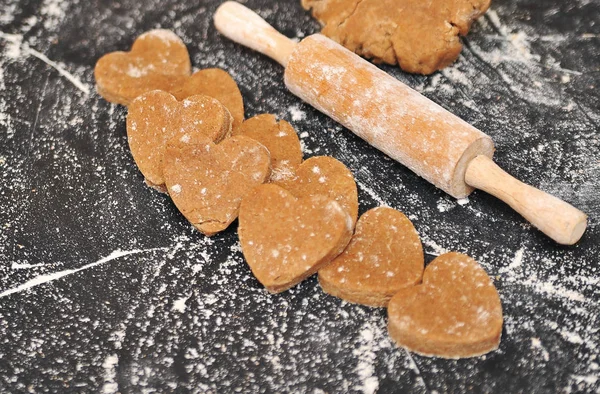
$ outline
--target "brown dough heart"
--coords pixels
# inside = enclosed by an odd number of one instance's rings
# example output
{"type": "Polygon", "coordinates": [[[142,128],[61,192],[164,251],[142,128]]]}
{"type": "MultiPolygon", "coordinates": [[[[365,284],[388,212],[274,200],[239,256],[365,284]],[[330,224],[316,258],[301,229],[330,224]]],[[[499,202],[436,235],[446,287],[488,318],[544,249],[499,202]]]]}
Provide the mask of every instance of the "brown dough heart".
{"type": "Polygon", "coordinates": [[[127,132],[129,144],[133,157],[140,170],[145,177],[148,184],[161,190],[164,183],[163,170],[163,157],[167,141],[177,136],[201,134],[215,142],[219,142],[230,134],[232,118],[226,108],[215,99],[205,96],[192,96],[180,102],[171,94],[161,91],[152,91],[140,96],[133,101],[128,109],[127,122],[127,132]]]}
{"type": "Polygon", "coordinates": [[[478,356],[497,349],[500,339],[503,321],[502,308],[499,296],[490,278],[477,262],[468,256],[454,252],[439,256],[425,268],[422,285],[400,290],[388,303],[388,328],[390,335],[398,345],[418,354],[447,358],[458,358],[478,356]]]}
{"type": "Polygon", "coordinates": [[[231,137],[216,145],[204,136],[196,134],[192,136],[186,134],[168,141],[164,159],[164,174],[167,188],[173,201],[182,214],[201,232],[208,236],[224,230],[237,218],[242,198],[254,188],[267,180],[270,173],[270,159],[268,150],[258,142],[244,136],[231,137]]]}
{"type": "Polygon", "coordinates": [[[153,90],[159,90],[170,91],[185,81],[191,73],[191,63],[186,46],[172,31],[159,29],[147,32],[139,36],[135,41],[130,52],[112,52],[100,58],[96,64],[94,72],[98,93],[108,101],[128,106],[131,101],[140,95],[153,90]]]}
{"type": "Polygon", "coordinates": [[[233,118],[233,129],[237,128],[244,120],[244,106],[242,96],[237,84],[233,78],[224,70],[215,68],[201,70],[196,72],[174,89],[170,91],[179,101],[194,95],[204,95],[215,98],[223,104],[229,111],[233,118]]]}
{"type": "Polygon", "coordinates": [[[421,243],[417,232],[409,219],[399,211],[386,207],[380,207],[368,211],[361,216],[356,225],[356,231],[347,248],[327,266],[319,271],[319,282],[325,292],[351,302],[378,307],[385,307],[394,294],[399,290],[420,283],[423,274],[424,257],[421,243]]]}
{"type": "Polygon", "coordinates": [[[350,240],[352,228],[350,218],[338,203],[324,196],[313,196],[302,198],[296,198],[286,190],[274,184],[265,184],[257,187],[243,199],[240,209],[238,231],[243,253],[255,277],[272,293],[278,293],[287,290],[318,271],[322,267],[342,252],[350,240]]]}
{"type": "Polygon", "coordinates": [[[312,13],[324,26],[322,33],[360,55],[378,62],[383,62],[394,65],[398,63],[403,70],[414,73],[429,74],[445,67],[454,61],[460,53],[462,46],[458,36],[467,34],[473,21],[483,14],[490,5],[490,0],[302,0],[302,5],[307,9],[312,8],[312,13]]]}
{"type": "Polygon", "coordinates": [[[278,122],[274,115],[268,114],[261,114],[242,122],[241,126],[233,130],[232,135],[245,135],[258,141],[264,145],[269,151],[271,155],[272,165],[271,181],[284,181],[294,177],[295,172],[302,161],[302,151],[299,139],[294,129],[289,123],[284,120],[278,122]]]}
{"type": "Polygon", "coordinates": [[[350,216],[352,220],[352,228],[354,228],[358,214],[358,199],[356,183],[352,174],[344,164],[334,158],[326,156],[317,156],[304,161],[297,170],[294,178],[275,183],[288,190],[295,196],[300,198],[309,196],[322,195],[337,201],[350,216]]]}

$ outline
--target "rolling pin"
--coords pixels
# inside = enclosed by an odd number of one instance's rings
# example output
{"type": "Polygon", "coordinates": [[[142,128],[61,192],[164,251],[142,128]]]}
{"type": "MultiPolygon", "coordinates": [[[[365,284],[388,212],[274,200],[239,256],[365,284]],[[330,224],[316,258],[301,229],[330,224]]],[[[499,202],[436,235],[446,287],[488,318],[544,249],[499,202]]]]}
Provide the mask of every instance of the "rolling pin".
{"type": "Polygon", "coordinates": [[[282,35],[255,13],[239,3],[230,1],[222,4],[215,13],[214,22],[219,32],[230,39],[267,55],[285,67],[284,81],[287,87],[292,93],[341,124],[372,145],[455,198],[465,198],[476,188],[486,191],[507,203],[540,230],[558,243],[571,246],[580,239],[587,226],[587,215],[566,202],[513,178],[493,162],[494,145],[492,139],[488,136],[365,60],[321,34],[312,35],[297,43],[282,35]]]}

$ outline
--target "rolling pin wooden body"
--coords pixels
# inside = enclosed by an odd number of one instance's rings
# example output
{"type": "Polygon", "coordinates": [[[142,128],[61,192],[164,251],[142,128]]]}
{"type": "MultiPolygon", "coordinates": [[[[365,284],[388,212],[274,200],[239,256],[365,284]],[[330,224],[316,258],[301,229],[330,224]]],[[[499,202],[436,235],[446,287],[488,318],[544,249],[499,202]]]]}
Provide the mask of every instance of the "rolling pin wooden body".
{"type": "Polygon", "coordinates": [[[506,202],[542,231],[560,244],[572,244],[578,241],[587,227],[587,215],[561,200],[520,182],[504,172],[492,160],[494,145],[491,138],[383,71],[331,40],[319,34],[309,36],[297,44],[280,34],[257,15],[245,7],[235,2],[225,2],[215,13],[215,25],[220,32],[231,39],[268,55],[285,67],[285,84],[291,92],[340,123],[374,146],[452,196],[462,198],[470,194],[475,187],[487,191],[506,202]]]}
{"type": "Polygon", "coordinates": [[[355,54],[322,35],[313,35],[300,42],[291,54],[285,72],[285,83],[290,91],[319,110],[325,113],[377,148],[449,194],[457,198],[464,198],[474,190],[464,182],[467,164],[477,155],[493,156],[494,142],[486,135],[367,61],[357,62],[355,54]]]}

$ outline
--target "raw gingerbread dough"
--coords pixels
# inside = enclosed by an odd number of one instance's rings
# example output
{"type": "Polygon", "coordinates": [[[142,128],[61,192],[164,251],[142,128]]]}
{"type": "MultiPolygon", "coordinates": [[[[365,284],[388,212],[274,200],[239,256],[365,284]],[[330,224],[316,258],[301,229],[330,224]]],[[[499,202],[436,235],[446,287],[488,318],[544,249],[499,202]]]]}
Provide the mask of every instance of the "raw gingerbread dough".
{"type": "Polygon", "coordinates": [[[242,122],[241,126],[233,130],[232,135],[245,135],[258,141],[267,147],[271,155],[272,165],[271,181],[283,181],[294,177],[296,170],[302,161],[302,151],[299,139],[294,129],[289,123],[284,120],[278,122],[274,115],[268,114],[261,114],[242,122]]]}
{"type": "Polygon", "coordinates": [[[244,106],[242,96],[237,84],[230,74],[220,69],[215,68],[211,69],[206,69],[198,71],[184,81],[178,86],[170,91],[178,100],[182,100],[190,96],[197,95],[205,95],[219,100],[229,111],[233,118],[233,129],[237,128],[244,120],[244,106]]]}
{"type": "Polygon", "coordinates": [[[439,256],[425,268],[422,285],[401,289],[388,303],[388,327],[390,336],[399,345],[409,350],[423,355],[447,358],[458,358],[478,356],[496,349],[500,341],[503,319],[501,302],[495,287],[487,274],[475,260],[463,254],[453,252],[439,256]]]}
{"type": "Polygon", "coordinates": [[[346,166],[335,158],[327,156],[316,156],[305,161],[297,168],[296,177],[275,183],[288,190],[297,197],[304,197],[320,195],[326,196],[331,199],[339,203],[342,208],[347,212],[351,220],[351,228],[353,229],[357,219],[358,213],[358,199],[356,183],[352,174],[346,166]]]}
{"type": "Polygon", "coordinates": [[[163,157],[167,141],[177,136],[201,134],[215,142],[219,142],[230,134],[232,119],[226,108],[216,99],[206,96],[192,96],[180,102],[173,96],[165,91],[156,90],[145,94],[136,98],[131,104],[128,110],[127,121],[127,132],[129,144],[133,157],[140,170],[145,177],[148,184],[161,190],[164,183],[163,168],[163,157]]]}
{"type": "Polygon", "coordinates": [[[391,64],[399,64],[403,70],[414,73],[429,74],[445,67],[456,60],[462,48],[459,36],[467,34],[473,21],[486,12],[491,0],[308,0],[302,0],[302,5],[307,9],[312,8],[313,16],[319,20],[324,26],[322,33],[358,54],[375,61],[391,64]]]}
{"type": "Polygon", "coordinates": [[[288,289],[315,273],[343,251],[350,239],[352,232],[350,217],[338,203],[322,195],[297,198],[285,189],[273,184],[265,184],[257,187],[244,198],[240,207],[238,232],[244,256],[254,275],[271,293],[278,293],[288,289]]]}
{"type": "Polygon", "coordinates": [[[160,90],[169,91],[185,82],[191,73],[191,64],[187,48],[180,38],[171,31],[159,29],[150,31],[141,35],[135,40],[130,52],[113,52],[103,56],[96,64],[94,72],[98,93],[108,101],[128,106],[131,101],[140,95],[153,90],[160,90]]]}
{"type": "Polygon", "coordinates": [[[209,236],[226,229],[237,217],[242,198],[255,187],[263,183],[268,179],[270,171],[270,159],[268,150],[255,140],[244,136],[231,137],[216,145],[209,139],[200,133],[179,135],[168,142],[164,157],[164,178],[170,196],[175,204],[185,217],[202,233],[209,236]]]}
{"type": "Polygon", "coordinates": [[[356,231],[347,248],[327,266],[319,271],[319,282],[325,292],[351,302],[378,307],[385,307],[390,299],[401,289],[420,283],[423,274],[424,258],[422,246],[417,232],[409,219],[403,213],[388,207],[380,207],[368,211],[361,216],[356,226],[356,231]]]}

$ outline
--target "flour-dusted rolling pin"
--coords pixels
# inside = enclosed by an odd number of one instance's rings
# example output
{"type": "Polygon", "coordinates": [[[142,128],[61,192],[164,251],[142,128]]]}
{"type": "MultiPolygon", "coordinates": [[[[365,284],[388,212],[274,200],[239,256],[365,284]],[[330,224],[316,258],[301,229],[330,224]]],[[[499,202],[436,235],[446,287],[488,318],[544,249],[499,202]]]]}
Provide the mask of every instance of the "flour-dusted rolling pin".
{"type": "Polygon", "coordinates": [[[312,35],[297,43],[280,34],[254,12],[236,2],[225,2],[219,8],[214,17],[216,27],[222,34],[235,41],[267,55],[285,67],[285,84],[291,92],[351,130],[360,137],[427,180],[456,198],[466,197],[477,187],[503,200],[543,232],[560,244],[570,245],[576,243],[584,233],[587,225],[587,216],[566,202],[521,182],[506,173],[491,160],[495,148],[491,138],[412,89],[333,41],[319,34],[312,35]]]}

